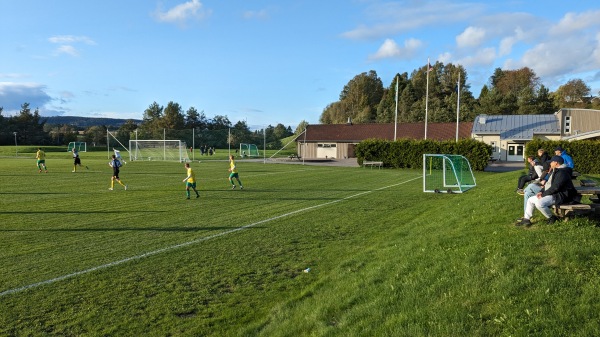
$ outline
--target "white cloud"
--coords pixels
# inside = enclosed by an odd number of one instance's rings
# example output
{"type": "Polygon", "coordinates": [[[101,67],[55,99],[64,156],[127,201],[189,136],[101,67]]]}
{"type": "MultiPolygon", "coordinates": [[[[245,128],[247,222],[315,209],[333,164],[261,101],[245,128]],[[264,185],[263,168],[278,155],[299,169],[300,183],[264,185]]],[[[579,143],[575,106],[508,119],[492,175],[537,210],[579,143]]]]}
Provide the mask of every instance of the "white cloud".
{"type": "Polygon", "coordinates": [[[164,11],[157,9],[155,13],[155,18],[160,22],[171,23],[175,23],[180,25],[184,25],[187,21],[192,19],[199,20],[203,19],[211,14],[212,11],[203,8],[203,4],[196,0],[192,0],[178,5],[166,11],[164,11]]]}
{"type": "Polygon", "coordinates": [[[470,26],[465,29],[461,34],[456,37],[456,41],[459,48],[468,47],[475,47],[481,45],[484,40],[486,36],[486,31],[482,28],[470,26]]]}
{"type": "Polygon", "coordinates": [[[61,45],[55,50],[56,54],[67,54],[73,56],[79,56],[79,53],[76,48],[70,45],[61,45]]]}
{"type": "Polygon", "coordinates": [[[455,62],[462,65],[466,67],[473,66],[489,66],[493,64],[497,57],[496,53],[495,48],[487,47],[489,48],[484,48],[480,49],[472,56],[468,56],[461,59],[455,62]]]}
{"type": "Polygon", "coordinates": [[[67,44],[84,43],[90,45],[95,45],[96,43],[95,41],[90,38],[86,36],[82,36],[62,35],[58,35],[60,36],[55,36],[48,38],[48,41],[52,43],[61,44],[67,44]]]}
{"type": "Polygon", "coordinates": [[[30,107],[33,109],[40,107],[41,108],[53,99],[46,93],[46,86],[40,84],[34,83],[1,82],[0,82],[0,103],[1,101],[5,112],[12,114],[19,111],[23,103],[29,103],[30,107]]]}
{"type": "Polygon", "coordinates": [[[242,14],[245,19],[255,19],[264,20],[269,18],[269,12],[265,9],[261,9],[263,10],[254,11],[250,10],[246,11],[242,14]]]}
{"type": "Polygon", "coordinates": [[[404,47],[400,47],[394,40],[390,39],[386,39],[375,54],[368,57],[373,60],[389,58],[409,58],[413,56],[417,50],[422,47],[422,42],[416,39],[409,39],[404,42],[404,47]]]}
{"type": "Polygon", "coordinates": [[[568,34],[574,32],[580,31],[588,28],[600,25],[598,18],[600,17],[600,9],[595,11],[590,11],[578,14],[576,13],[568,13],[562,18],[558,24],[553,27],[550,31],[551,34],[559,35],[564,34],[568,34]]]}
{"type": "Polygon", "coordinates": [[[411,1],[409,2],[392,2],[382,3],[376,2],[367,10],[368,20],[374,24],[360,24],[354,29],[341,34],[342,37],[350,39],[374,39],[414,31],[427,26],[438,26],[448,23],[459,22],[469,20],[482,12],[484,5],[471,3],[456,3],[449,1],[436,1],[423,3],[422,1],[411,1]]]}

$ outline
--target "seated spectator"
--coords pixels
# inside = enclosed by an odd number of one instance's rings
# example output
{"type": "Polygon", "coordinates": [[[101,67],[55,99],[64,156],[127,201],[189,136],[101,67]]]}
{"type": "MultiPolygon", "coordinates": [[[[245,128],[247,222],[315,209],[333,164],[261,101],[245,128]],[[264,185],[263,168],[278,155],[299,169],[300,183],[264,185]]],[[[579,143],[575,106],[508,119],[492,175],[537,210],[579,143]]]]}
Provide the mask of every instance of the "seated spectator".
{"type": "Polygon", "coordinates": [[[542,176],[540,176],[543,180],[543,177],[544,176],[548,173],[550,165],[550,157],[547,153],[543,148],[539,148],[537,152],[538,156],[538,160],[540,164],[541,164],[543,168],[543,176],[542,176]]]}
{"type": "Polygon", "coordinates": [[[527,160],[530,166],[527,174],[520,177],[518,181],[518,186],[516,192],[522,195],[524,194],[524,188],[526,183],[536,180],[540,180],[543,176],[542,171],[543,173],[543,167],[537,159],[533,156],[527,156],[527,160]]]}
{"type": "Polygon", "coordinates": [[[566,166],[572,169],[574,169],[574,162],[572,158],[562,147],[559,146],[555,148],[555,155],[557,156],[561,156],[563,159],[566,166]]]}
{"type": "Polygon", "coordinates": [[[535,195],[528,198],[523,218],[518,219],[516,225],[519,226],[531,226],[531,219],[533,215],[534,207],[538,209],[544,216],[547,220],[548,225],[554,223],[558,219],[554,216],[550,207],[554,205],[556,206],[571,202],[576,201],[578,195],[571,179],[571,168],[568,168],[561,156],[553,156],[551,159],[551,172],[542,190],[535,195]]]}

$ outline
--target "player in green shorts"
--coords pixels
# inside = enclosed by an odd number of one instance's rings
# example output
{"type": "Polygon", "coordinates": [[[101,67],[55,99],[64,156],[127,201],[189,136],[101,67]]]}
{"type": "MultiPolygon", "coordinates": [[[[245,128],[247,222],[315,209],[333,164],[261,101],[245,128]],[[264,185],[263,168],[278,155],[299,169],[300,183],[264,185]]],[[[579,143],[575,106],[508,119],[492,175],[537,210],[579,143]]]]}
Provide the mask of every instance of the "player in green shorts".
{"type": "Polygon", "coordinates": [[[47,168],[45,164],[45,152],[40,148],[38,148],[38,150],[36,153],[37,166],[40,174],[42,172],[42,168],[45,172],[46,173],[48,173],[47,168]]]}
{"type": "Polygon", "coordinates": [[[185,199],[190,199],[190,188],[192,188],[196,194],[196,198],[198,198],[199,194],[196,188],[196,181],[195,174],[191,168],[189,163],[185,163],[185,165],[184,165],[187,170],[187,177],[182,181],[187,183],[186,184],[186,194],[187,198],[185,199]]]}
{"type": "Polygon", "coordinates": [[[240,186],[240,189],[243,189],[242,183],[241,183],[234,159],[234,158],[233,154],[229,156],[230,162],[230,166],[229,170],[230,174],[229,176],[229,180],[232,186],[232,190],[236,188],[235,182],[234,184],[233,178],[235,178],[240,186]]]}

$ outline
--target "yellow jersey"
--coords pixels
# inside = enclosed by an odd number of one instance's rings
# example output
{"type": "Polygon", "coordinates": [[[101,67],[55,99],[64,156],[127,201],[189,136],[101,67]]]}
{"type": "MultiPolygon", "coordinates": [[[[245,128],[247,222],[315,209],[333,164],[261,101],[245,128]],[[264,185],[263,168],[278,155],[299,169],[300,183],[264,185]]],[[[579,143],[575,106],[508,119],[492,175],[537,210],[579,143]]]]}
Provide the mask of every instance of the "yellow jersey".
{"type": "Polygon", "coordinates": [[[191,167],[187,169],[187,174],[189,178],[188,177],[187,182],[191,183],[195,183],[196,181],[195,174],[192,169],[191,167]]]}

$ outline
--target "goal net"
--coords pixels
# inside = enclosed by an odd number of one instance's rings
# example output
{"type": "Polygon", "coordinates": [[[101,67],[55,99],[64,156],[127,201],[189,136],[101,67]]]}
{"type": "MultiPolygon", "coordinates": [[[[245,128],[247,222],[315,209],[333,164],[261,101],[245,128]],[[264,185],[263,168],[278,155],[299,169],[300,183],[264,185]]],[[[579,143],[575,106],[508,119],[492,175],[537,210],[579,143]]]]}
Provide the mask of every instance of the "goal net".
{"type": "Polygon", "coordinates": [[[74,147],[78,152],[87,152],[87,143],[85,142],[70,142],[68,145],[67,151],[70,152],[71,152],[74,147]]]}
{"type": "Polygon", "coordinates": [[[423,191],[437,193],[462,193],[476,186],[475,178],[468,159],[461,155],[439,154],[423,154],[423,191]]]}
{"type": "Polygon", "coordinates": [[[189,151],[185,142],[178,140],[129,140],[129,149],[130,161],[137,160],[151,160],[174,161],[184,162],[189,161],[188,151],[189,151]]]}
{"type": "Polygon", "coordinates": [[[254,144],[248,144],[242,143],[240,144],[240,148],[239,155],[242,157],[247,157],[245,156],[252,157],[256,157],[260,156],[260,154],[256,145],[254,144]]]}

